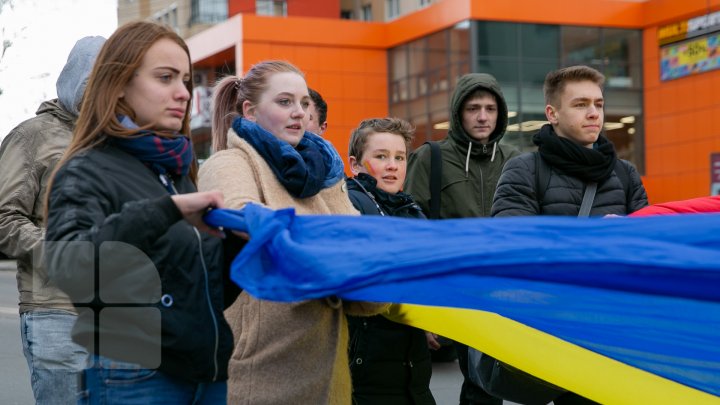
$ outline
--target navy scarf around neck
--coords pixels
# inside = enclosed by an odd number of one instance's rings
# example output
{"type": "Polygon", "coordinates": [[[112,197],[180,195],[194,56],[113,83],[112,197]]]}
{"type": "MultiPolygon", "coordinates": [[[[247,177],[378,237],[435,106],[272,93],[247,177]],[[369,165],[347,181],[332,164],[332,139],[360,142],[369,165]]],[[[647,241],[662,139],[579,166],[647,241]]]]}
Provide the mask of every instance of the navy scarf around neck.
{"type": "Polygon", "coordinates": [[[600,183],[606,180],[612,175],[617,158],[614,146],[603,134],[599,136],[592,149],[581,146],[571,140],[558,136],[550,124],[545,124],[538,133],[533,136],[533,141],[538,147],[538,151],[545,161],[563,173],[580,179],[586,182],[595,182],[600,183]]]}
{"type": "Polygon", "coordinates": [[[306,131],[297,147],[293,147],[288,143],[278,138],[255,123],[238,116],[233,122],[232,128],[239,136],[250,144],[263,158],[270,167],[278,180],[290,194],[297,198],[307,198],[315,195],[323,189],[334,185],[343,178],[343,166],[342,161],[336,150],[325,139],[306,131]]]}
{"type": "MultiPolygon", "coordinates": [[[[113,137],[111,143],[123,151],[136,157],[156,174],[161,175],[169,174],[179,176],[184,176],[188,174],[193,158],[192,144],[188,138],[182,135],[172,138],[162,137],[149,130],[138,130],[138,137],[126,138],[113,137]]],[[[118,116],[120,122],[126,129],[136,129],[140,128],[127,116],[118,116]]]]}

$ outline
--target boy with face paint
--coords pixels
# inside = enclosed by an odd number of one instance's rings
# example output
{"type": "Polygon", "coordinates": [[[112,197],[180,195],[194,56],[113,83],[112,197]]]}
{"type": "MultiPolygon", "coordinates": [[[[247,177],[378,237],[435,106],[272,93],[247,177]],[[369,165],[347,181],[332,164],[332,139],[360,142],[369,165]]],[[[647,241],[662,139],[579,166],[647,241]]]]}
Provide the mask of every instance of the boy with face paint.
{"type": "MultiPolygon", "coordinates": [[[[432,336],[419,329],[391,321],[380,315],[369,317],[347,317],[351,343],[349,352],[351,374],[353,386],[353,404],[359,405],[372,404],[421,404],[434,405],[435,401],[429,388],[432,366],[428,344],[437,344],[432,336]]],[[[414,128],[406,121],[396,118],[377,118],[364,120],[351,134],[349,151],[349,165],[355,177],[347,179],[349,197],[354,207],[364,215],[393,216],[424,219],[422,211],[409,195],[402,192],[402,186],[405,179],[407,160],[407,151],[414,134],[414,128]]]]}

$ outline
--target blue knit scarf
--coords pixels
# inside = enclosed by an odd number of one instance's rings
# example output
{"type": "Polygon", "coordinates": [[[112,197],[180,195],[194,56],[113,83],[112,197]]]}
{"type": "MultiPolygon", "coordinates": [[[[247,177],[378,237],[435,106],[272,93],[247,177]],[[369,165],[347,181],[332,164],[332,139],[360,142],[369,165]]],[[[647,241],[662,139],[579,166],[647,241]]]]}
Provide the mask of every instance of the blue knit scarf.
{"type": "MultiPolygon", "coordinates": [[[[140,130],[137,137],[127,138],[113,138],[111,143],[127,153],[136,157],[144,164],[157,174],[167,174],[183,176],[188,174],[193,157],[192,144],[187,137],[179,135],[174,138],[161,137],[148,130],[140,130]]],[[[120,122],[125,128],[134,129],[140,128],[127,116],[119,115],[120,122]]]]}
{"type": "Polygon", "coordinates": [[[306,131],[299,144],[294,148],[288,143],[278,138],[255,123],[239,117],[233,121],[232,127],[239,136],[250,144],[263,158],[273,171],[276,177],[289,193],[297,198],[305,198],[313,196],[322,190],[335,184],[344,177],[342,160],[331,144],[319,136],[306,131]]]}

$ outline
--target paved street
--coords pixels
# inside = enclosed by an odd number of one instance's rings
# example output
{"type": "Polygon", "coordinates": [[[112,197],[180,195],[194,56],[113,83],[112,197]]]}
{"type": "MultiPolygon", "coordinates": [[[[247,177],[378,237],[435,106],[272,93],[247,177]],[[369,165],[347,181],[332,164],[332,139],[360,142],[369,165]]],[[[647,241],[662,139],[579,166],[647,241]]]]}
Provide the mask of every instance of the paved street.
{"type": "Polygon", "coordinates": [[[27,364],[22,353],[22,348],[20,339],[18,310],[17,306],[18,298],[17,287],[15,277],[15,267],[14,262],[0,261],[0,403],[4,405],[30,405],[34,403],[31,390],[27,364]]]}

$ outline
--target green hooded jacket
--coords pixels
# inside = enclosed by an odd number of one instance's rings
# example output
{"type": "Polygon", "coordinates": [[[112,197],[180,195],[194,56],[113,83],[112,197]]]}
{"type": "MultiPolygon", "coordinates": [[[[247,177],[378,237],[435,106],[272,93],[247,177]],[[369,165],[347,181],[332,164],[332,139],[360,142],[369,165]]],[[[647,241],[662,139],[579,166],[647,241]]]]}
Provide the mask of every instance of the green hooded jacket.
{"type": "MultiPolygon", "coordinates": [[[[508,109],[502,92],[495,78],[489,74],[473,73],[461,77],[452,96],[451,103],[450,130],[447,137],[439,143],[442,156],[442,173],[440,218],[486,217],[490,215],[495,190],[504,165],[511,158],[520,154],[519,150],[511,146],[498,144],[506,132],[508,121],[508,109]],[[498,116],[496,126],[486,145],[474,140],[463,129],[461,112],[463,103],[467,97],[478,89],[484,89],[495,95],[498,105],[498,116]]],[[[408,171],[403,191],[410,193],[426,214],[430,213],[430,177],[431,155],[429,145],[422,145],[411,154],[408,161],[408,171]]]]}

